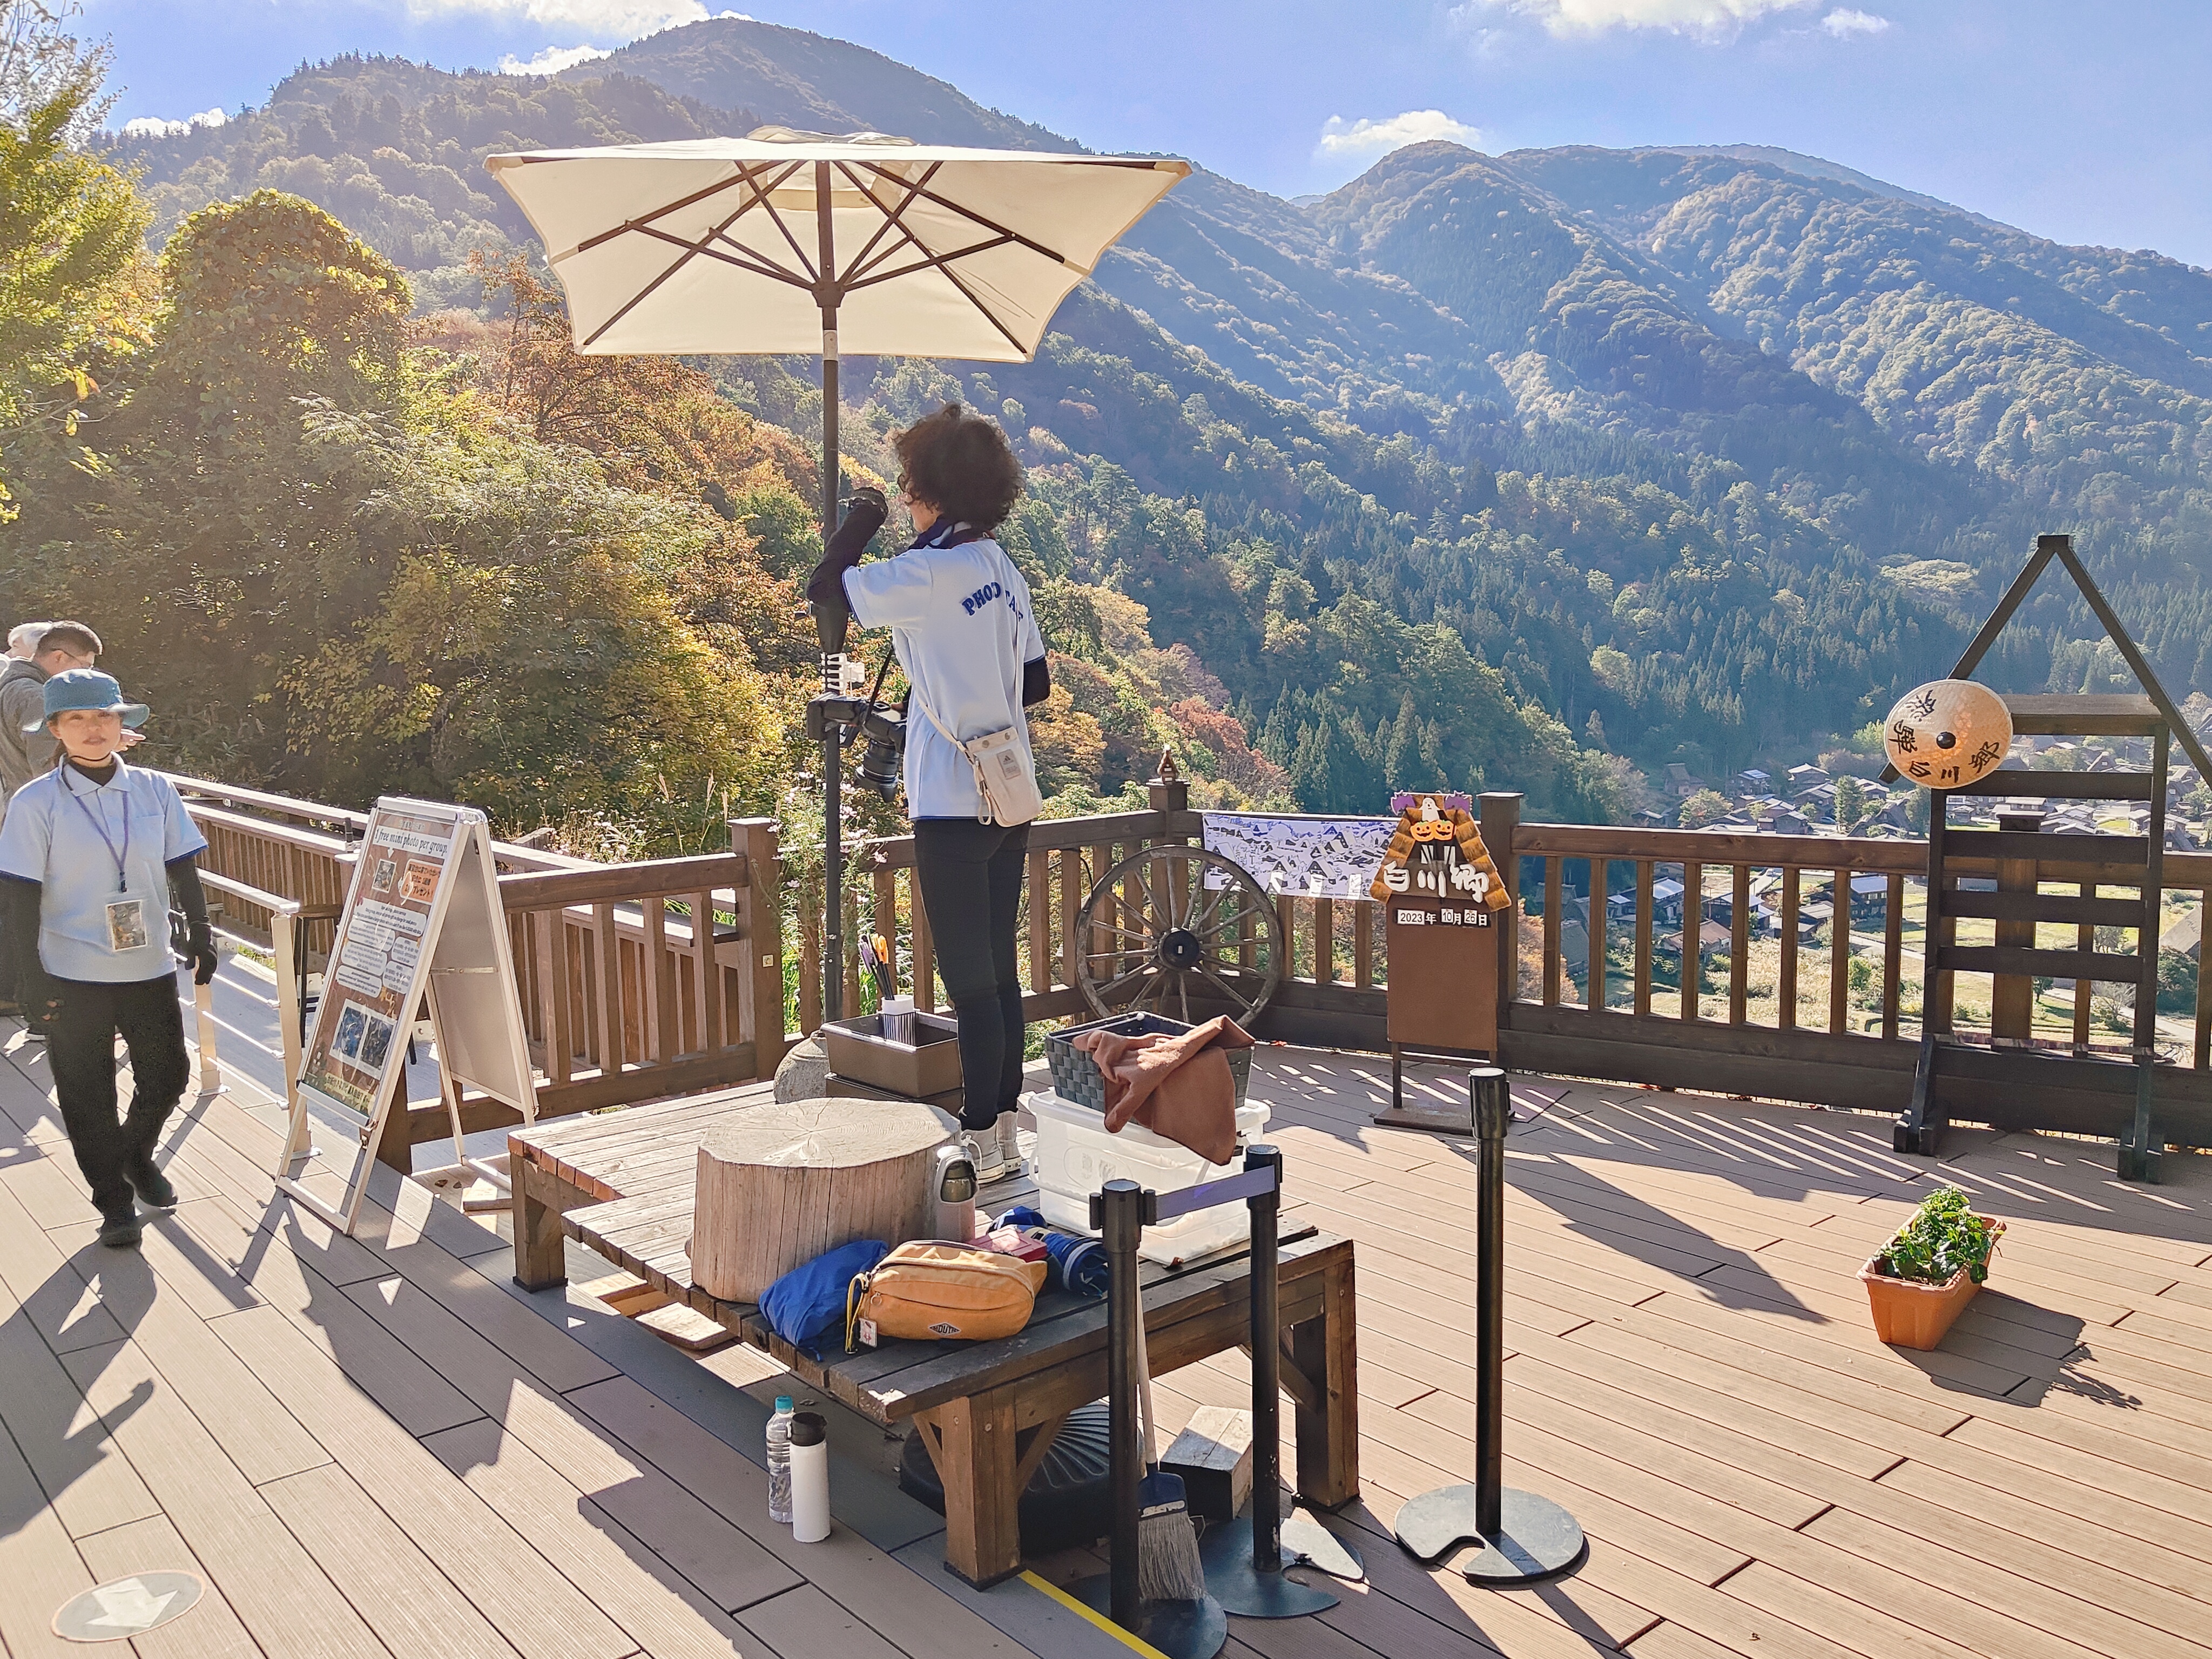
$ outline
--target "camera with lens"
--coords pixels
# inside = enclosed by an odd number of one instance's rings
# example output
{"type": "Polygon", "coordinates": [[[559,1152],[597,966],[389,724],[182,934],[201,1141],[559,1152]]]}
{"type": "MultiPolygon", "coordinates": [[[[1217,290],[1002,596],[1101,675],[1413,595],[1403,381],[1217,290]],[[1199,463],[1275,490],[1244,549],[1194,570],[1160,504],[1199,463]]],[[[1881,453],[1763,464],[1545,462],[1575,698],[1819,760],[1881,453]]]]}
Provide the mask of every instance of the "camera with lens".
{"type": "Polygon", "coordinates": [[[907,732],[906,714],[897,707],[871,702],[859,718],[859,732],[863,746],[857,770],[862,781],[888,799],[894,798],[900,786],[907,732]]]}

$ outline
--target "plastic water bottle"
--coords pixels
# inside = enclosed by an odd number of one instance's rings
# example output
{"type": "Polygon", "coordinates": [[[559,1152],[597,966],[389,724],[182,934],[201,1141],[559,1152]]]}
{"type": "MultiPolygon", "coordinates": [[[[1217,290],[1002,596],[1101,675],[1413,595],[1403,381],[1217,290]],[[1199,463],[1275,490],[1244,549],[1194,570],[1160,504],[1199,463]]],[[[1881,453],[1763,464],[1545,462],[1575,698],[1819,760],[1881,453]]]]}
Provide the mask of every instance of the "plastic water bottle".
{"type": "Polygon", "coordinates": [[[778,1396],[766,1432],[769,1478],[769,1512],[771,1522],[789,1524],[793,1518],[793,1493],[791,1473],[790,1437],[794,1411],[793,1399],[788,1396],[778,1396]]]}

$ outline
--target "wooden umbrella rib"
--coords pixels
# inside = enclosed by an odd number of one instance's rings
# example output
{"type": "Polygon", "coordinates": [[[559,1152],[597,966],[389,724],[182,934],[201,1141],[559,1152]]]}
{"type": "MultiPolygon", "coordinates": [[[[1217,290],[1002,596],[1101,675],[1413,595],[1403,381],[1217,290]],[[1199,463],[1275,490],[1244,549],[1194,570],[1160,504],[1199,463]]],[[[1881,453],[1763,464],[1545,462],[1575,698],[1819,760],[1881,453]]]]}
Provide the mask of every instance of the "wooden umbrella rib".
{"type": "Polygon", "coordinates": [[[756,251],[721,235],[714,239],[726,243],[727,250],[702,245],[696,246],[672,233],[641,228],[639,234],[687,249],[697,255],[732,265],[747,272],[802,288],[811,288],[811,282],[780,268],[763,258],[756,251]]]}
{"type": "Polygon", "coordinates": [[[741,167],[737,174],[701,189],[641,216],[634,217],[578,243],[571,252],[579,253],[590,251],[605,243],[628,233],[649,228],[659,219],[747,181],[745,170],[741,167]]]}
{"type": "Polygon", "coordinates": [[[754,191],[752,201],[740,204],[735,212],[710,229],[696,244],[687,243],[664,232],[641,223],[628,228],[659,239],[676,241],[686,249],[676,260],[624,303],[584,341],[580,349],[589,348],[715,240],[719,238],[756,203],[767,202],[749,169],[741,169],[738,181],[747,184],[754,191]]]}
{"type": "MultiPolygon", "coordinates": [[[[896,215],[887,214],[884,226],[878,228],[895,230],[906,246],[909,246],[928,263],[915,269],[936,268],[977,312],[985,317],[1016,351],[1026,360],[1030,351],[998,316],[948,264],[941,262],[929,247],[919,239],[905,222],[902,215],[914,196],[922,196],[932,200],[939,200],[924,188],[924,181],[915,181],[909,188],[908,202],[902,203],[896,215]]],[[[880,168],[871,167],[878,177],[890,179],[902,185],[907,183],[880,168]]],[[[1015,240],[1023,240],[997,226],[988,226],[1015,240]]],[[[979,223],[987,223],[974,215],[955,208],[979,223]]],[[[874,196],[863,187],[862,193],[873,202],[874,196]]],[[[1056,258],[1060,257],[1040,248],[1040,252],[1056,258]]],[[[889,258],[892,250],[887,250],[882,258],[889,258]]],[[[854,181],[857,186],[860,181],[854,178],[854,181]]]]}
{"type": "MultiPolygon", "coordinates": [[[[884,220],[854,258],[840,284],[848,289],[856,284],[854,280],[866,275],[878,244],[894,228],[914,240],[902,223],[902,215],[915,198],[917,190],[933,178],[942,163],[932,162],[918,181],[897,181],[906,195],[894,206],[886,208],[869,186],[847,163],[839,162],[836,168],[884,216],[884,220]]],[[[889,258],[895,248],[885,250],[884,258],[889,258]]]]}
{"type": "MultiPolygon", "coordinates": [[[[917,183],[914,188],[914,193],[966,218],[986,229],[1017,242],[1033,252],[1066,265],[1073,266],[1074,263],[1064,255],[991,219],[975,210],[927,189],[924,184],[917,183]]],[[[878,164],[867,163],[870,169],[882,176],[889,176],[878,164]]]]}
{"type": "Polygon", "coordinates": [[[870,275],[859,280],[848,282],[844,286],[848,292],[895,280],[933,268],[941,269],[951,263],[1010,245],[1015,239],[1002,235],[941,254],[929,254],[908,266],[870,275]]]}

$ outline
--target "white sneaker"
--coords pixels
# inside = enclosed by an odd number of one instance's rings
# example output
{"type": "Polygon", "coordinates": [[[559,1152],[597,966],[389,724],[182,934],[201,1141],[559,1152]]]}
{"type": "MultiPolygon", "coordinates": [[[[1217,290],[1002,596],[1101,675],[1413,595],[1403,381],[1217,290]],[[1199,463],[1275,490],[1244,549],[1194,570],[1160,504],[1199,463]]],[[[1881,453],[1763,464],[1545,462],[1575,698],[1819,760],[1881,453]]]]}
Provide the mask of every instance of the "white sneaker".
{"type": "Polygon", "coordinates": [[[1020,1176],[1028,1173],[1018,1140],[1018,1114],[1011,1110],[1000,1114],[995,1125],[998,1147],[1010,1176],[1020,1176]]]}
{"type": "Polygon", "coordinates": [[[963,1132],[960,1144],[975,1169],[975,1178],[979,1188],[1003,1179],[1009,1172],[1000,1147],[995,1127],[993,1130],[963,1132]]]}

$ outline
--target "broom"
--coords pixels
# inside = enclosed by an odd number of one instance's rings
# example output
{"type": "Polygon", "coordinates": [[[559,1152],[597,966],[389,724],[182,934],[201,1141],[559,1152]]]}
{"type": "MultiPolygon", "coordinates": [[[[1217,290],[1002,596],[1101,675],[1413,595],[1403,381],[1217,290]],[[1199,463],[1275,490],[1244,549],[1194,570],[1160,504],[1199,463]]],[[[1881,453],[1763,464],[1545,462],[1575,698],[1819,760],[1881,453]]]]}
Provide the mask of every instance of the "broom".
{"type": "Polygon", "coordinates": [[[1140,1303],[1135,1322],[1141,1421],[1139,1425],[1142,1461],[1147,1471],[1139,1486],[1138,1593],[1146,1601],[1195,1601],[1206,1595],[1205,1577],[1194,1528],[1188,1510],[1184,1485],[1180,1476],[1161,1471],[1154,1456],[1156,1425],[1144,1320],[1140,1303]]]}

